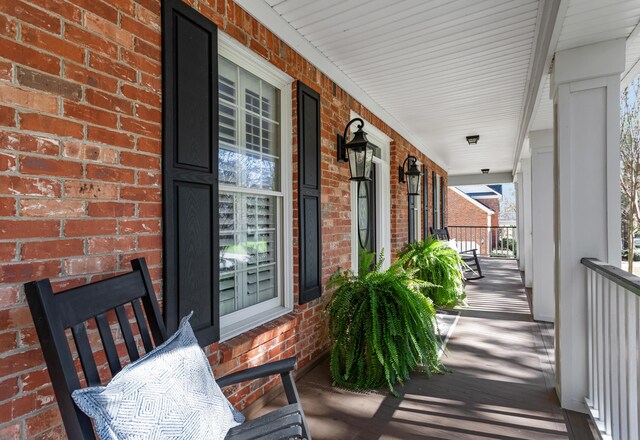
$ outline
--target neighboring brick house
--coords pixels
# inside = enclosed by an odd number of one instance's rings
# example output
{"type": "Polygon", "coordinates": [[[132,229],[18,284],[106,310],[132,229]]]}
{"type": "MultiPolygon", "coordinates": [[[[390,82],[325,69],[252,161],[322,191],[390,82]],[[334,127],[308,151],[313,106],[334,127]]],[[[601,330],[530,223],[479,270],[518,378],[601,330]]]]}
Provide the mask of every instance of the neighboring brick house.
{"type": "MultiPolygon", "coordinates": [[[[163,188],[161,0],[0,0],[0,238],[0,438],[64,438],[64,431],[22,286],[27,281],[49,277],[57,291],[128,271],[131,258],[146,257],[158,296],[163,301],[167,253],[163,248],[163,188]]],[[[204,348],[217,375],[287,356],[297,355],[301,369],[313,364],[330,347],[324,312],[330,292],[300,306],[299,296],[299,244],[297,119],[298,80],[320,95],[320,137],[322,260],[320,283],[324,284],[336,269],[352,267],[352,187],[347,164],[336,161],[336,136],[356,113],[388,143],[384,167],[387,171],[387,203],[389,236],[385,254],[391,258],[408,240],[408,201],[406,185],[398,183],[397,170],[409,154],[416,156],[427,176],[437,172],[446,188],[447,172],[341,88],[337,84],[231,0],[191,0],[185,2],[217,25],[221,47],[229,54],[218,70],[225,93],[240,86],[232,81],[240,77],[248,105],[262,106],[251,119],[263,129],[251,133],[265,150],[271,140],[282,140],[282,184],[277,191],[244,193],[228,181],[219,200],[221,217],[253,209],[263,217],[245,215],[228,223],[230,240],[241,240],[233,224],[268,219],[267,211],[276,215],[279,247],[277,265],[259,268],[267,281],[272,266],[289,288],[262,286],[281,301],[282,312],[254,325],[235,328],[228,322],[229,336],[204,348]],[[282,134],[271,138],[265,115],[274,109],[272,97],[281,109],[282,134]]],[[[243,409],[279,384],[277,379],[253,382],[235,389],[231,400],[243,409]]],[[[224,295],[240,287],[249,293],[251,273],[225,277],[224,295]]],[[[244,122],[224,131],[224,136],[237,136],[235,129],[245,130],[244,122]]],[[[433,213],[432,197],[422,197],[426,213],[433,213]]],[[[233,91],[221,97],[230,106],[235,105],[233,91]]],[[[221,307],[237,310],[232,301],[221,307]]],[[[269,252],[269,237],[263,239],[269,252]]],[[[249,133],[242,139],[249,144],[249,133]]]]}
{"type": "Polygon", "coordinates": [[[483,254],[490,254],[488,235],[488,227],[495,227],[499,226],[501,191],[501,185],[474,185],[472,186],[449,187],[448,196],[448,224],[451,236],[459,241],[468,243],[463,244],[463,248],[474,248],[474,242],[483,254]]]}

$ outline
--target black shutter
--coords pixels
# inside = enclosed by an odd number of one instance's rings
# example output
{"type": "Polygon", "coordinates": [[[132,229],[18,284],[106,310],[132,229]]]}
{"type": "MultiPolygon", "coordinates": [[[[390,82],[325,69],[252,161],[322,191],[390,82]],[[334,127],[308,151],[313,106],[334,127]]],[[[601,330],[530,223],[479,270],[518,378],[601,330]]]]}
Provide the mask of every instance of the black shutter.
{"type": "Polygon", "coordinates": [[[433,228],[435,229],[439,228],[438,221],[438,213],[439,207],[436,206],[437,194],[437,176],[434,170],[432,173],[432,189],[433,211],[433,228]]]}
{"type": "Polygon", "coordinates": [[[201,345],[207,345],[219,339],[218,260],[218,145],[217,28],[213,23],[179,0],[163,0],[163,194],[164,254],[164,308],[165,320],[169,331],[175,331],[181,317],[194,310],[191,324],[201,345]]]}
{"type": "Polygon", "coordinates": [[[411,195],[408,195],[408,243],[415,243],[415,196],[411,195]]]}
{"type": "Polygon", "coordinates": [[[423,191],[424,195],[423,200],[423,210],[424,214],[423,216],[424,220],[423,225],[423,239],[426,240],[429,235],[429,208],[428,210],[429,202],[429,174],[427,169],[425,165],[425,168],[423,182],[423,191]]]}
{"type": "Polygon", "coordinates": [[[319,94],[298,80],[297,87],[298,151],[299,159],[298,173],[299,177],[299,247],[300,253],[299,264],[300,268],[299,275],[299,303],[304,304],[321,296],[322,273],[321,208],[321,169],[320,126],[321,106],[319,94]]]}
{"type": "Polygon", "coordinates": [[[444,177],[440,177],[441,201],[441,218],[442,220],[441,225],[441,229],[443,229],[447,226],[446,209],[446,199],[447,187],[445,186],[445,182],[444,177]]]}

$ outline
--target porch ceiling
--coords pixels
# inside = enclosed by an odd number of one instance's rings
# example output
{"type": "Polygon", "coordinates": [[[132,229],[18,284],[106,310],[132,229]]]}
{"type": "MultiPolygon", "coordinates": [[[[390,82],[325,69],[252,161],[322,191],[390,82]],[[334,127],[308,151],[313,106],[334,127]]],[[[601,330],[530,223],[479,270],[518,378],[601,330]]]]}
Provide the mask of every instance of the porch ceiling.
{"type": "Polygon", "coordinates": [[[537,21],[539,0],[510,1],[506,0],[395,0],[325,0],[265,0],[280,16],[358,85],[367,94],[401,122],[427,146],[437,151],[451,174],[480,173],[481,168],[489,168],[493,171],[510,171],[525,92],[537,21]],[[472,147],[467,144],[465,136],[480,133],[480,144],[472,147]]]}
{"type": "Polygon", "coordinates": [[[640,38],[637,24],[640,20],[640,0],[560,0],[556,3],[539,0],[298,0],[237,0],[249,12],[266,20],[265,24],[303,54],[367,107],[447,169],[450,175],[480,175],[481,168],[490,168],[492,172],[513,172],[526,130],[552,128],[552,109],[549,98],[548,66],[555,51],[614,38],[629,38],[627,71],[640,70],[640,38]],[[479,145],[469,146],[464,138],[471,134],[481,134],[479,145]]]}

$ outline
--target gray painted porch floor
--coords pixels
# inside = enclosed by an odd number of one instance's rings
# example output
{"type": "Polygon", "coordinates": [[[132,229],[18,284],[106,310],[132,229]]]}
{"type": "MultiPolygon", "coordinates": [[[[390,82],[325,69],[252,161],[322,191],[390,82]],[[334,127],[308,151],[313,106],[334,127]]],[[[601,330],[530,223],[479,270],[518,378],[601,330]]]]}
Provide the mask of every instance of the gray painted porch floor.
{"type": "MultiPolygon", "coordinates": [[[[400,390],[401,397],[397,398],[385,392],[356,393],[331,387],[327,358],[296,382],[314,440],[332,439],[544,439],[591,438],[586,416],[564,411],[560,408],[553,386],[553,325],[533,322],[516,261],[485,258],[482,262],[485,279],[467,282],[468,307],[461,309],[461,316],[449,340],[443,360],[452,373],[427,377],[416,373],[400,390]]],[[[259,410],[250,412],[261,414],[285,403],[282,395],[259,410]]]]}

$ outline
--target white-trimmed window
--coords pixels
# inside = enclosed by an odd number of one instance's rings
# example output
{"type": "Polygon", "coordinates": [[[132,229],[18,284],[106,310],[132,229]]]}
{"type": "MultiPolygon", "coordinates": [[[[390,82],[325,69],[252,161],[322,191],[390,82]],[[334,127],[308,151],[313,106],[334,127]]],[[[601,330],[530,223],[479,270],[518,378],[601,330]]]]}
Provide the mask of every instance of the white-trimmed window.
{"type": "Polygon", "coordinates": [[[221,339],[227,339],[288,312],[292,308],[291,281],[291,254],[291,173],[290,169],[291,145],[291,80],[282,73],[224,37],[220,41],[218,64],[219,110],[219,205],[220,225],[219,234],[220,256],[220,313],[221,339]]]}

